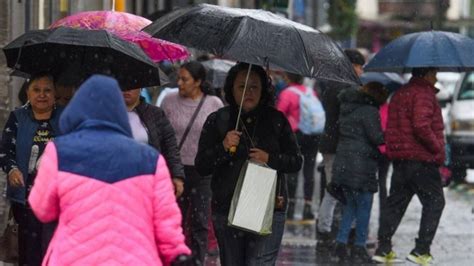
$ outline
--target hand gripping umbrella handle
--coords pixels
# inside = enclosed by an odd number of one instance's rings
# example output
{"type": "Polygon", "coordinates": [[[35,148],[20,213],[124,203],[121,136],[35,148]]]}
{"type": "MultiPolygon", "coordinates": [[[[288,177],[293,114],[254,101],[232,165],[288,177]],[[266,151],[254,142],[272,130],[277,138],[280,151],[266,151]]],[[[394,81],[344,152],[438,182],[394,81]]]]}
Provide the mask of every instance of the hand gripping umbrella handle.
{"type": "MultiPolygon", "coordinates": [[[[239,110],[235,127],[235,130],[238,130],[238,125],[240,120],[242,109],[242,107],[244,100],[246,92],[248,81],[252,66],[252,64],[249,64],[248,72],[247,73],[244,87],[243,91],[239,108],[239,110]]],[[[238,146],[231,146],[229,149],[229,153],[230,155],[234,155],[236,153],[237,147],[238,146]]]]}

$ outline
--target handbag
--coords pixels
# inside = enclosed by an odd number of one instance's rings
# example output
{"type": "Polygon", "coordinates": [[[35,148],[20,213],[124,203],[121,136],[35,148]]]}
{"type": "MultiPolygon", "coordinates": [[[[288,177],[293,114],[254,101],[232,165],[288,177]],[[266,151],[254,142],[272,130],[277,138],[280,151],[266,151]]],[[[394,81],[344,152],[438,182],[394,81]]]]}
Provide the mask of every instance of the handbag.
{"type": "Polygon", "coordinates": [[[267,235],[271,234],[272,225],[276,193],[277,173],[274,169],[251,162],[247,160],[242,167],[232,199],[228,217],[228,221],[229,225],[247,231],[261,235],[267,235]]]}
{"type": "Polygon", "coordinates": [[[14,219],[13,214],[11,207],[10,207],[8,219],[6,227],[3,232],[3,234],[0,238],[0,261],[8,263],[16,263],[18,260],[18,225],[14,219]]]}
{"type": "MultiPolygon", "coordinates": [[[[275,209],[277,176],[277,171],[268,167],[269,166],[259,164],[246,160],[241,169],[232,199],[228,217],[228,225],[260,235],[267,235],[271,234],[274,209],[275,209]]],[[[251,137],[244,124],[241,120],[245,134],[249,137],[252,147],[256,147],[252,140],[255,133],[251,137]]],[[[277,205],[281,203],[277,202],[277,205]]]]}

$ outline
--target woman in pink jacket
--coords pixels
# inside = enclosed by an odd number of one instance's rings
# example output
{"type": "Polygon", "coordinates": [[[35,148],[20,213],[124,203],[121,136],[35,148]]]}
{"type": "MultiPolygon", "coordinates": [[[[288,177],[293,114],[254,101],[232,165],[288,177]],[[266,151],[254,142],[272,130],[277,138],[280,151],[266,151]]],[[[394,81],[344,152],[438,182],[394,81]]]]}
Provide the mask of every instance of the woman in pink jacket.
{"type": "MultiPolygon", "coordinates": [[[[304,158],[304,162],[302,170],[304,179],[304,207],[302,216],[303,220],[314,220],[314,216],[312,206],[315,179],[314,174],[316,166],[316,158],[318,150],[320,135],[324,129],[325,117],[324,111],[315,91],[303,85],[304,78],[301,75],[285,72],[285,79],[288,85],[279,95],[277,103],[277,109],[285,115],[289,122],[292,129],[296,136],[299,147],[304,158]],[[302,119],[304,118],[309,118],[311,128],[306,128],[302,125],[309,126],[302,119]],[[307,98],[311,98],[309,102],[302,104],[301,97],[307,98]],[[317,125],[312,123],[318,121],[317,125]]],[[[288,219],[293,220],[296,201],[296,191],[298,183],[298,173],[288,174],[288,188],[289,202],[287,214],[288,219]]]]}
{"type": "Polygon", "coordinates": [[[30,205],[38,219],[44,222],[59,220],[58,225],[43,261],[43,265],[168,265],[190,252],[184,241],[181,225],[181,215],[174,196],[170,175],[164,160],[154,149],[138,143],[133,140],[124,102],[117,83],[114,79],[97,75],[92,77],[83,84],[63,113],[60,119],[60,129],[64,135],[56,139],[48,144],[42,157],[37,177],[29,198],[30,205]]]}

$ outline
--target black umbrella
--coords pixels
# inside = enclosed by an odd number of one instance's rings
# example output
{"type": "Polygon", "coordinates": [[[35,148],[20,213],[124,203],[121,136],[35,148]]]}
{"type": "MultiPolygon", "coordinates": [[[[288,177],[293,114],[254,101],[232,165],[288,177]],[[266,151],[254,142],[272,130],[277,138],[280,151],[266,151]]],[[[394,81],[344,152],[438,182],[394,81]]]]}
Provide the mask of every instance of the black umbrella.
{"type": "Polygon", "coordinates": [[[157,20],[143,30],[156,37],[187,46],[213,53],[221,57],[253,64],[267,66],[271,68],[299,74],[304,76],[358,85],[360,82],[350,63],[339,46],[326,35],[312,28],[281,17],[269,12],[261,10],[231,8],[205,4],[202,4],[175,10],[157,20]]]}
{"type": "Polygon", "coordinates": [[[208,72],[206,76],[208,81],[211,83],[214,88],[223,88],[225,80],[227,76],[227,74],[231,67],[235,65],[235,62],[227,60],[214,58],[214,59],[207,60],[202,62],[203,66],[207,69],[208,72]]]}
{"type": "Polygon", "coordinates": [[[124,89],[160,85],[160,81],[165,82],[167,78],[139,47],[132,43],[120,39],[104,30],[87,30],[62,27],[48,30],[32,30],[15,39],[3,48],[7,61],[7,66],[11,68],[17,73],[31,74],[38,72],[46,71],[58,76],[66,69],[74,68],[75,73],[83,78],[95,73],[105,74],[115,77],[124,89]]]}

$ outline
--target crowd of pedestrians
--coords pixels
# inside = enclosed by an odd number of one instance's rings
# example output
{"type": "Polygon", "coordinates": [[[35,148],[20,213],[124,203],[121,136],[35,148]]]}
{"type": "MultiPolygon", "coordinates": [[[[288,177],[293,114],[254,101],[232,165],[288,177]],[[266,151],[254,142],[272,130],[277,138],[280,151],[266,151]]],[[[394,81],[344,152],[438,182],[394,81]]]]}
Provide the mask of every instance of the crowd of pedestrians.
{"type": "MultiPolygon", "coordinates": [[[[391,240],[412,198],[416,193],[423,206],[419,232],[414,248],[407,257],[409,261],[422,265],[430,264],[433,260],[430,249],[445,204],[439,167],[443,165],[445,159],[443,125],[440,107],[436,99],[436,68],[413,68],[409,82],[389,96],[382,84],[375,82],[371,82],[360,88],[345,88],[338,84],[325,84],[321,99],[326,111],[326,125],[319,144],[320,151],[323,155],[325,174],[328,185],[318,213],[317,232],[317,252],[330,254],[340,261],[391,263],[401,262],[392,248],[391,240]],[[378,234],[378,247],[373,257],[369,256],[366,248],[373,194],[379,190],[380,212],[378,234]],[[339,201],[343,206],[342,217],[338,224],[338,232],[332,232],[334,208],[339,201]],[[389,164],[393,164],[393,172],[390,185],[390,194],[385,190],[389,164]]],[[[365,63],[364,57],[356,50],[348,50],[344,51],[351,61],[357,74],[362,75],[362,67],[365,63]]]]}
{"type": "MultiPolygon", "coordinates": [[[[141,88],[128,88],[122,92],[114,79],[103,76],[93,76],[83,83],[59,82],[65,78],[42,73],[32,76],[25,85],[26,103],[11,113],[3,131],[0,153],[0,164],[8,177],[7,194],[15,220],[19,225],[19,265],[66,264],[93,265],[105,262],[142,265],[204,265],[208,254],[208,241],[217,238],[219,258],[222,265],[274,265],[278,256],[286,220],[295,220],[296,190],[300,169],[304,180],[304,204],[302,216],[304,220],[315,220],[318,254],[327,253],[341,261],[349,260],[362,263],[374,261],[384,263],[398,261],[390,242],[413,195],[417,194],[423,206],[419,235],[408,259],[419,264],[431,262],[430,247],[445,204],[438,167],[445,160],[442,115],[435,97],[436,68],[414,68],[410,82],[391,95],[381,83],[371,82],[361,87],[352,87],[333,82],[317,83],[314,88],[304,85],[304,77],[291,73],[281,73],[282,79],[277,79],[260,66],[238,63],[229,70],[222,92],[223,97],[217,97],[207,81],[205,68],[199,61],[189,61],[175,68],[177,88],[163,96],[158,107],[141,97],[141,88]],[[248,159],[277,171],[276,194],[270,235],[259,235],[229,225],[228,217],[232,199],[243,166],[248,159]],[[378,190],[380,199],[380,223],[376,255],[371,258],[366,250],[373,196],[378,190]],[[315,218],[313,199],[318,151],[322,154],[326,189],[315,218]],[[386,187],[389,164],[394,168],[389,194],[386,187]],[[341,221],[333,221],[337,203],[342,205],[341,221]],[[274,89],[277,81],[281,89],[276,98],[274,89]]],[[[357,75],[361,75],[365,59],[359,51],[348,48],[345,52],[357,75]]]]}

